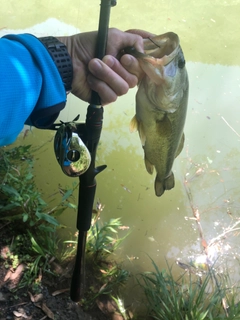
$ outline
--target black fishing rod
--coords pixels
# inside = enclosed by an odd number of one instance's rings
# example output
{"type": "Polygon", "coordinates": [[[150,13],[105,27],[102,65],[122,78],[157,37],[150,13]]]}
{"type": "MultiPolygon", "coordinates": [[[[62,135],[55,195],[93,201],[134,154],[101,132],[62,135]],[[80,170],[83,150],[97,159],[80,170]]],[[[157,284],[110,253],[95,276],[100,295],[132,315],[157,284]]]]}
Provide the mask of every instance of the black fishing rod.
{"type": "MultiPolygon", "coordinates": [[[[88,106],[86,118],[86,122],[84,126],[80,125],[78,131],[78,133],[84,143],[87,147],[91,156],[91,162],[87,171],[79,176],[80,181],[77,226],[79,232],[78,237],[78,241],[75,265],[72,277],[70,296],[72,301],[79,302],[82,295],[84,284],[85,260],[84,262],[85,254],[85,249],[87,233],[91,226],[92,212],[96,188],[96,175],[106,168],[106,164],[95,168],[95,160],[97,148],[101,133],[103,120],[103,109],[99,95],[93,91],[91,98],[91,104],[88,106]]],[[[105,56],[107,42],[110,13],[111,7],[116,5],[116,1],[106,0],[101,0],[100,14],[96,50],[95,57],[101,59],[105,56]]]]}
{"type": "MultiPolygon", "coordinates": [[[[101,105],[101,100],[97,92],[92,91],[91,102],[87,110],[86,123],[77,123],[79,115],[71,122],[62,122],[58,124],[54,124],[51,129],[57,130],[54,141],[54,148],[56,157],[64,173],[71,177],[79,177],[80,183],[79,189],[77,218],[78,240],[75,264],[72,276],[70,295],[72,301],[79,302],[83,295],[85,272],[85,251],[87,232],[91,228],[92,213],[96,187],[96,175],[105,169],[106,165],[95,167],[95,161],[97,148],[101,133],[103,120],[103,108],[101,105]]],[[[100,14],[95,56],[95,57],[101,60],[104,56],[106,51],[110,13],[111,7],[116,5],[116,0],[101,0],[100,14]]]]}

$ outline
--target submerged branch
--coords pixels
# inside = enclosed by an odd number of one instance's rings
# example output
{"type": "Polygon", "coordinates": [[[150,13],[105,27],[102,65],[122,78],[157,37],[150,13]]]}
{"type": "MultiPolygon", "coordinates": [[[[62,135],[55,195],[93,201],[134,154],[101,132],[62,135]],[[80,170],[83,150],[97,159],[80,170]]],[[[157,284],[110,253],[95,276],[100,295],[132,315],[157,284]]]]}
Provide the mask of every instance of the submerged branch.
{"type": "Polygon", "coordinates": [[[233,132],[239,137],[240,137],[240,133],[239,135],[238,132],[232,127],[231,126],[225,119],[222,115],[221,117],[222,119],[233,132]]]}
{"type": "Polygon", "coordinates": [[[218,241],[228,233],[239,229],[239,228],[235,229],[235,228],[240,222],[240,221],[234,224],[231,228],[227,230],[217,237],[211,240],[208,245],[205,239],[204,239],[202,226],[200,220],[200,213],[197,207],[194,206],[193,201],[192,195],[191,191],[189,187],[187,187],[187,180],[185,176],[184,185],[186,192],[190,205],[194,218],[193,218],[196,222],[199,233],[200,238],[201,240],[201,244],[204,249],[204,252],[206,256],[207,260],[207,261],[206,265],[211,276],[211,277],[214,281],[222,301],[222,305],[226,318],[228,318],[229,317],[227,309],[228,309],[227,301],[225,296],[222,292],[221,287],[217,278],[214,270],[212,261],[209,258],[209,252],[208,248],[216,242],[218,241]]]}
{"type": "Polygon", "coordinates": [[[228,228],[219,235],[218,236],[214,238],[210,241],[208,246],[212,246],[213,245],[217,242],[219,242],[223,237],[224,239],[227,233],[228,235],[228,233],[240,230],[240,228],[236,228],[237,225],[240,224],[240,220],[236,222],[233,226],[228,228]]]}

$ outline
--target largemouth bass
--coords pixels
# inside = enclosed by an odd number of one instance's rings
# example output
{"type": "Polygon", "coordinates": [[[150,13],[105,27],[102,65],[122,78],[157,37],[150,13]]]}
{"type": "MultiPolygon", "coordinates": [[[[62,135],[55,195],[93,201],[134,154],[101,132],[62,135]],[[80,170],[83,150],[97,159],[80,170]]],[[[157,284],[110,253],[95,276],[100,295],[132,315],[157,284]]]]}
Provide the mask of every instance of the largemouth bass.
{"type": "Polygon", "coordinates": [[[147,39],[144,44],[144,49],[145,53],[141,53],[132,48],[125,48],[125,53],[131,54],[137,58],[143,71],[143,76],[140,80],[138,86],[138,91],[136,97],[136,114],[130,124],[130,131],[138,130],[144,151],[144,157],[146,169],[151,175],[156,169],[155,190],[156,196],[161,196],[165,190],[169,190],[173,188],[175,184],[172,169],[175,158],[181,153],[184,143],[184,135],[183,131],[186,117],[188,97],[188,77],[183,53],[179,43],[179,36],[171,31],[162,35],[147,39]]]}

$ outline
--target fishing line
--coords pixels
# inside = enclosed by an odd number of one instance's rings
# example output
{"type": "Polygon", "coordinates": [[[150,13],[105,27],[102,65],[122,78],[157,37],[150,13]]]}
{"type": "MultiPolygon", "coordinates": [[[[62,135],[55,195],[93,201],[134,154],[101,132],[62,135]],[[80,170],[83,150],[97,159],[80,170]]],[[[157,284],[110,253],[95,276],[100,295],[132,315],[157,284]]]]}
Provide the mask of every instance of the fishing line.
{"type": "Polygon", "coordinates": [[[148,38],[156,47],[161,48],[161,46],[156,43],[149,37],[148,38]]]}

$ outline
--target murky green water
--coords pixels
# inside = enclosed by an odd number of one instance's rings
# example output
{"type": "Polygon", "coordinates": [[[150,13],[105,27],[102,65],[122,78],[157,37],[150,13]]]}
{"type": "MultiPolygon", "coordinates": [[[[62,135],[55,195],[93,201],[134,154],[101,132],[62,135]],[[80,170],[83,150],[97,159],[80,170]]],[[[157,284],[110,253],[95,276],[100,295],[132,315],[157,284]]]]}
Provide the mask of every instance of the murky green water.
{"type": "MultiPolygon", "coordinates": [[[[201,253],[199,234],[194,220],[189,219],[193,214],[187,195],[191,191],[194,206],[199,210],[205,238],[209,241],[220,233],[239,216],[240,172],[239,168],[240,148],[240,47],[239,30],[240,0],[190,1],[159,0],[139,1],[119,0],[117,6],[112,9],[110,25],[124,30],[135,28],[145,29],[157,34],[173,31],[179,34],[186,60],[190,83],[190,94],[187,120],[185,130],[186,141],[184,149],[175,162],[174,169],[176,184],[174,189],[165,193],[161,198],[155,197],[153,187],[154,176],[150,176],[145,170],[142,151],[138,135],[129,133],[129,123],[134,113],[134,99],[136,90],[134,89],[115,103],[105,108],[104,125],[99,148],[97,164],[107,164],[107,169],[97,177],[98,186],[96,196],[105,206],[102,217],[106,221],[111,217],[121,217],[123,224],[130,227],[131,234],[125,241],[125,245],[120,254],[127,267],[136,272],[152,268],[147,254],[151,256],[160,268],[166,267],[165,258],[169,259],[170,264],[178,258],[186,262],[190,256],[195,256],[201,253]],[[186,178],[188,183],[184,184],[186,178]]],[[[5,1],[1,4],[0,35],[11,32],[31,32],[37,36],[50,35],[63,35],[96,29],[98,25],[99,1],[31,1],[5,1]]],[[[48,140],[44,152],[40,152],[36,170],[36,181],[47,197],[57,191],[58,184],[70,186],[73,180],[64,176],[55,159],[52,143],[53,132],[34,130],[24,140],[20,135],[19,142],[40,144],[48,140]]],[[[60,120],[70,121],[79,113],[84,121],[87,105],[70,95],[66,109],[61,113],[60,120]]],[[[232,266],[239,253],[237,247],[238,238],[236,233],[229,233],[225,241],[218,249],[232,266]]],[[[76,213],[69,211],[61,221],[74,230],[76,222],[76,213]]],[[[235,276],[239,279],[239,274],[235,271],[235,276]]]]}

